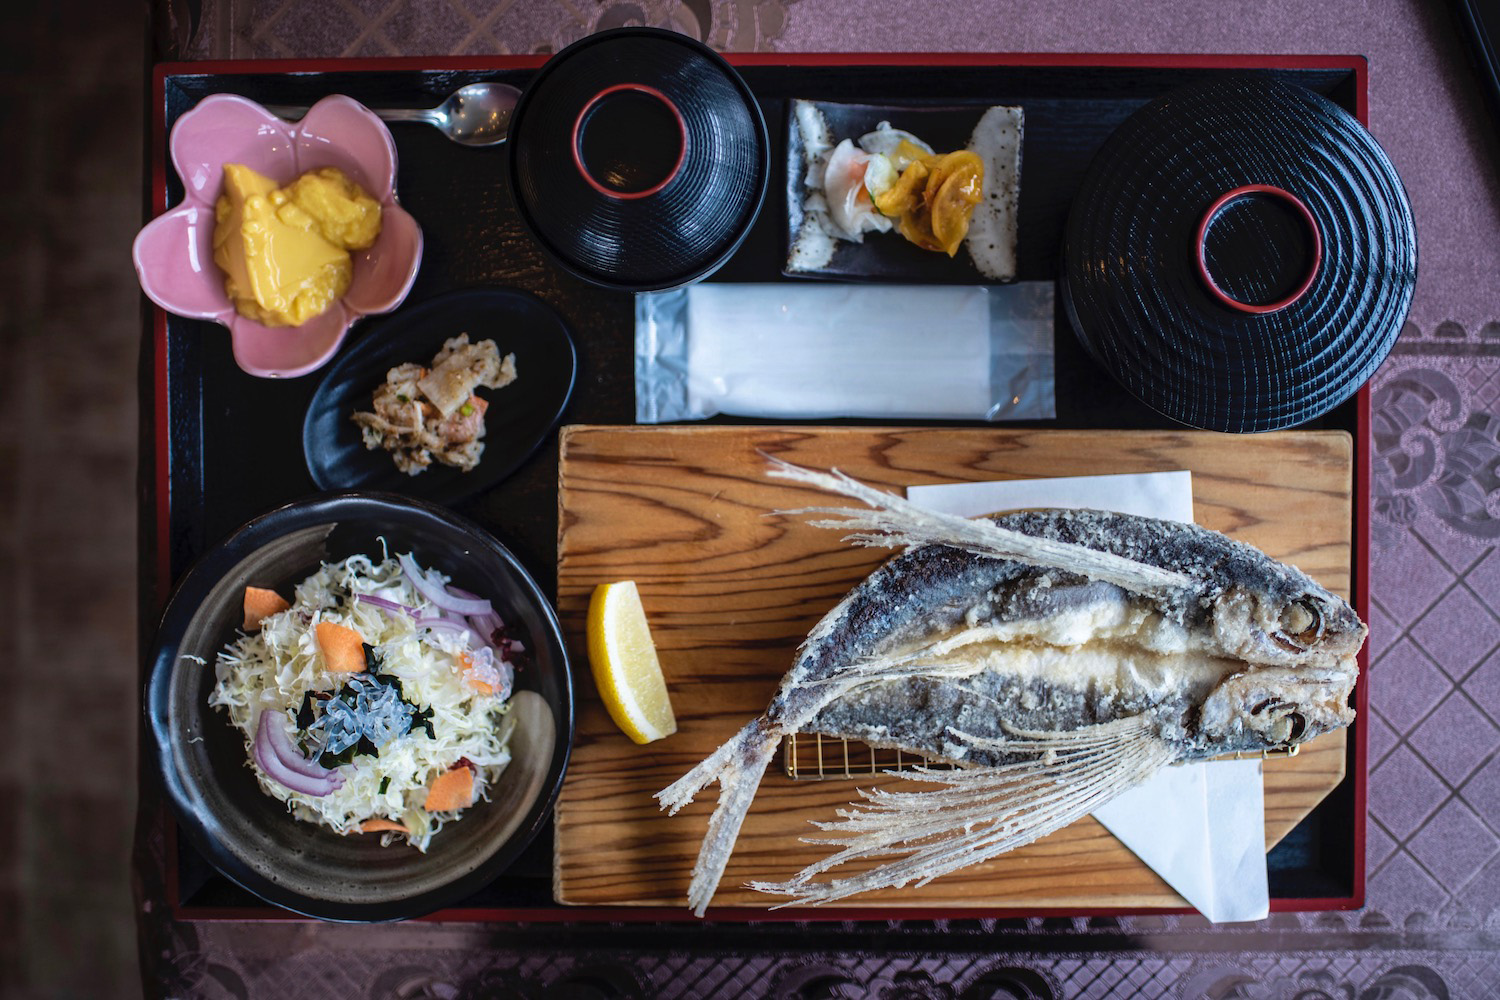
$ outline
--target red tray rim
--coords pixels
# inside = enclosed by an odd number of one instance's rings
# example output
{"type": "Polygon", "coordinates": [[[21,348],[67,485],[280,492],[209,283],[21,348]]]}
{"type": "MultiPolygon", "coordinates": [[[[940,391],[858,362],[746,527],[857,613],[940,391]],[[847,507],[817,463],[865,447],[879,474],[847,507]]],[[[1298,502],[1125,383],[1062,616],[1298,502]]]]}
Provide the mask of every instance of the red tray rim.
{"type": "MultiPolygon", "coordinates": [[[[1000,67],[1007,66],[1190,69],[1342,69],[1354,73],[1356,118],[1368,127],[1368,61],[1364,56],[1343,54],[1258,54],[855,52],[777,53],[724,53],[735,66],[878,66],[1000,67]]],[[[418,71],[490,71],[538,68],[547,60],[547,55],[496,55],[492,56],[237,60],[157,63],[153,69],[151,87],[150,213],[167,211],[167,138],[165,90],[168,77],[186,75],[418,71]]],[[[170,549],[170,425],[168,409],[167,314],[153,305],[152,326],[154,550],[154,591],[162,601],[171,590],[170,549]]],[[[450,907],[415,919],[426,922],[537,923],[689,922],[684,909],[655,906],[554,906],[513,908],[450,907]]],[[[1355,610],[1368,622],[1370,395],[1366,386],[1355,397],[1353,512],[1351,587],[1355,610]]],[[[1354,880],[1350,896],[1271,898],[1271,913],[1355,910],[1365,905],[1366,877],[1367,726],[1354,726],[1354,880]]],[[[229,907],[183,905],[179,885],[177,825],[163,802],[166,841],[165,888],[173,919],[185,921],[305,921],[309,919],[268,905],[229,907]]],[[[895,917],[902,920],[1192,915],[1193,908],[996,908],[963,909],[902,908],[895,917]]],[[[770,909],[709,908],[707,920],[728,922],[887,921],[893,918],[892,909],[770,909]]],[[[1358,718],[1368,718],[1368,643],[1359,653],[1360,675],[1354,692],[1358,718]]]]}

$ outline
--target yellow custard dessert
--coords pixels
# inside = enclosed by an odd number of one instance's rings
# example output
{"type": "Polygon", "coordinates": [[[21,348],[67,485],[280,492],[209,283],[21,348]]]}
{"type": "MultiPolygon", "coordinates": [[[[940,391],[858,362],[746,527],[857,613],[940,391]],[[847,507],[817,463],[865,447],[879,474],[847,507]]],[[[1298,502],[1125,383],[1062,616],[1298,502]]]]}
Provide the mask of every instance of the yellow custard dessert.
{"type": "Polygon", "coordinates": [[[215,203],[214,261],[226,275],[226,291],[240,314],[268,327],[299,326],[325,311],[348,290],[352,274],[351,250],[368,249],[375,241],[381,229],[381,205],[337,168],[327,167],[306,172],[285,187],[242,164],[224,164],[224,192],[215,203]]]}

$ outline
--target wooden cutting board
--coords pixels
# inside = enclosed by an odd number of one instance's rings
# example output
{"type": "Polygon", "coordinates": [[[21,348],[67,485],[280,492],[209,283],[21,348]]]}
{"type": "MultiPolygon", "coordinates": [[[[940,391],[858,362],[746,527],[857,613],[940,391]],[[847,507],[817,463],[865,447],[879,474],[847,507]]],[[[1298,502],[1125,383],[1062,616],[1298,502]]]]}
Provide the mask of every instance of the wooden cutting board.
{"type": "MultiPolygon", "coordinates": [[[[844,544],[839,535],[769,511],[830,503],[831,497],[766,477],[764,453],[815,469],[836,467],[865,482],[888,489],[930,483],[1191,469],[1197,520],[1299,566],[1334,592],[1348,595],[1351,557],[1351,438],[1343,432],[1285,432],[1241,437],[1189,431],[1030,431],[971,429],[573,426],[561,432],[558,604],[574,662],[578,706],[573,757],[556,810],[555,896],[565,904],[684,905],[689,875],[719,789],[714,785],[675,817],[659,812],[651,795],[679,777],[764,709],[807,632],[834,603],[891,554],[844,544]],[[589,674],[583,623],[594,586],[624,578],[638,583],[677,713],[679,732],[646,747],[633,744],[609,721],[589,674]]],[[[1181,897],[1090,817],[1031,845],[921,887],[865,894],[833,906],[934,911],[1184,906],[1181,897]]],[[[767,908],[778,900],[741,887],[751,879],[782,880],[824,855],[822,849],[799,840],[855,797],[855,789],[900,779],[790,780],[778,760],[768,769],[715,900],[715,906],[767,908]]],[[[1306,744],[1298,757],[1266,762],[1266,841],[1272,847],[1339,783],[1344,773],[1344,732],[1306,744]]]]}

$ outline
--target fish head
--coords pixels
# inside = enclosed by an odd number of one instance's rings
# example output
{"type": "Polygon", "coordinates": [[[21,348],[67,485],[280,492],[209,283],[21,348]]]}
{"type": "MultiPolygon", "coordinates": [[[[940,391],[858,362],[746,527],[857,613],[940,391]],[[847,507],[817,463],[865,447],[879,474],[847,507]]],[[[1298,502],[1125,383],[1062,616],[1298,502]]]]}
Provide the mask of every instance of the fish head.
{"type": "Polygon", "coordinates": [[[1269,586],[1228,588],[1212,604],[1212,633],[1220,654],[1244,664],[1212,689],[1200,707],[1198,736],[1203,746],[1223,752],[1288,748],[1349,724],[1355,716],[1348,703],[1359,671],[1356,656],[1368,631],[1350,604],[1288,566],[1286,574],[1269,586]]]}
{"type": "Polygon", "coordinates": [[[1265,588],[1230,587],[1210,603],[1213,637],[1222,655],[1254,665],[1302,667],[1341,665],[1354,670],[1354,657],[1365,642],[1367,628],[1347,602],[1298,573],[1289,582],[1300,585],[1265,588]]]}
{"type": "Polygon", "coordinates": [[[1226,678],[1209,695],[1202,705],[1198,725],[1201,744],[1218,752],[1288,748],[1349,724],[1355,717],[1349,702],[1357,674],[1353,669],[1268,667],[1243,671],[1226,678]]]}

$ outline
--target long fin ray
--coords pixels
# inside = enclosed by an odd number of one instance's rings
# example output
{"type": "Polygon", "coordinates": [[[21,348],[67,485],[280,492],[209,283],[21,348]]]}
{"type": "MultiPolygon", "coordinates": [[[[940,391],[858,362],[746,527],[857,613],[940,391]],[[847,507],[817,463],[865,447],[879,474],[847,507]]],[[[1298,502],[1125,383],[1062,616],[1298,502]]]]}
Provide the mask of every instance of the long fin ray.
{"type": "MultiPolygon", "coordinates": [[[[1055,812],[1049,821],[1026,826],[1013,823],[995,823],[981,830],[950,837],[936,838],[934,843],[919,850],[911,850],[900,860],[882,865],[860,875],[818,883],[809,880],[833,865],[825,865],[780,884],[754,883],[752,888],[794,897],[777,906],[799,903],[820,904],[875,889],[904,886],[914,881],[921,885],[959,869],[980,863],[1060,829],[1096,808],[1115,794],[1106,782],[1095,782],[1091,794],[1077,795],[1072,808],[1055,812]]],[[[873,859],[903,853],[900,845],[883,845],[843,851],[836,860],[841,863],[853,860],[873,859]]],[[[1089,787],[1075,784],[1075,791],[1089,787]]]]}
{"type": "MultiPolygon", "coordinates": [[[[945,794],[941,791],[905,793],[870,794],[865,796],[880,805],[882,812],[889,812],[915,802],[922,813],[903,827],[903,841],[914,842],[948,831],[949,825],[939,812],[950,805],[961,805],[988,791],[998,800],[1007,798],[1016,779],[1012,776],[982,788],[978,785],[959,790],[957,794],[945,794]],[[930,802],[918,797],[931,797],[930,802]]],[[[819,829],[830,831],[869,830],[872,844],[885,838],[886,823],[880,814],[854,809],[838,811],[844,822],[814,822],[819,829]]],[[[1083,778],[1088,772],[1076,770],[1079,765],[1069,762],[1045,768],[1037,777],[1055,780],[1061,778],[1083,778]]],[[[1027,809],[1034,810],[1068,798],[1070,794],[1063,785],[1051,792],[1026,801],[1027,809]]],[[[810,836],[801,839],[807,843],[850,843],[846,838],[810,836]]],[[[997,813],[1004,808],[1004,801],[996,801],[997,813]]],[[[814,866],[824,870],[832,866],[821,862],[814,866]]],[[[912,780],[921,780],[916,775],[912,775],[912,780]]]]}
{"type": "Polygon", "coordinates": [[[1156,736],[1146,718],[1134,717],[1078,730],[1079,740],[1061,738],[1075,734],[1035,734],[1049,738],[1033,742],[1026,739],[984,740],[1012,752],[1036,754],[1032,761],[942,772],[927,770],[903,779],[940,782],[945,788],[921,792],[868,791],[863,806],[841,811],[842,820],[821,825],[830,835],[807,839],[842,846],[840,850],[782,883],[752,882],[756,890],[793,897],[781,905],[828,902],[873,889],[919,884],[993,857],[1061,829],[1127,788],[1139,783],[1175,758],[1173,750],[1156,736]],[[886,858],[905,855],[858,874],[817,883],[811,879],[845,863],[886,858]],[[1044,763],[1044,758],[1062,742],[1086,753],[1065,762],[1044,763]]]}
{"type": "MultiPolygon", "coordinates": [[[[904,772],[888,770],[885,774],[949,786],[917,792],[903,792],[880,788],[860,792],[862,797],[898,808],[907,803],[928,809],[950,801],[964,802],[978,787],[996,785],[1014,780],[1015,776],[1068,774],[1131,742],[1128,732],[1119,737],[1060,747],[1040,741],[1018,747],[1013,741],[983,740],[984,744],[1015,753],[1039,753],[1040,756],[990,766],[942,769],[919,765],[904,772]]],[[[848,818],[859,810],[855,807],[837,810],[839,817],[848,818]]],[[[819,829],[828,829],[839,825],[833,822],[812,821],[819,829]]],[[[962,740],[976,739],[949,729],[962,740]]]]}
{"type": "Polygon", "coordinates": [[[1153,594],[1190,585],[1189,576],[1080,545],[1035,537],[1001,527],[986,519],[973,519],[927,510],[895,495],[867,486],[833,468],[828,474],[807,469],[768,455],[770,476],[805,484],[853,498],[872,508],[869,512],[853,508],[815,507],[776,511],[780,514],[828,514],[840,519],[813,520],[813,526],[850,531],[847,540],[872,547],[896,547],[939,544],[966,550],[976,554],[1013,560],[1029,565],[1060,569],[1114,584],[1134,593],[1153,594]]]}
{"type": "MultiPolygon", "coordinates": [[[[948,788],[904,793],[879,788],[860,794],[876,808],[867,810],[856,808],[838,811],[844,822],[816,823],[823,830],[872,831],[859,838],[866,847],[888,839],[888,814],[905,813],[901,843],[913,843],[951,829],[944,811],[950,807],[972,805],[976,798],[990,794],[992,814],[999,825],[1007,825],[1011,819],[1071,799],[1071,784],[1088,781],[1102,768],[1106,768],[1123,741],[1110,741],[1073,756],[1044,763],[1032,760],[987,767],[945,771],[887,772],[898,776],[947,784],[948,788]],[[1036,789],[1035,794],[1023,793],[1021,802],[1015,799],[1016,786],[1036,789]]],[[[836,837],[803,837],[808,843],[843,843],[853,848],[861,845],[836,837]]],[[[832,866],[826,860],[807,869],[825,870],[832,866]]]]}

